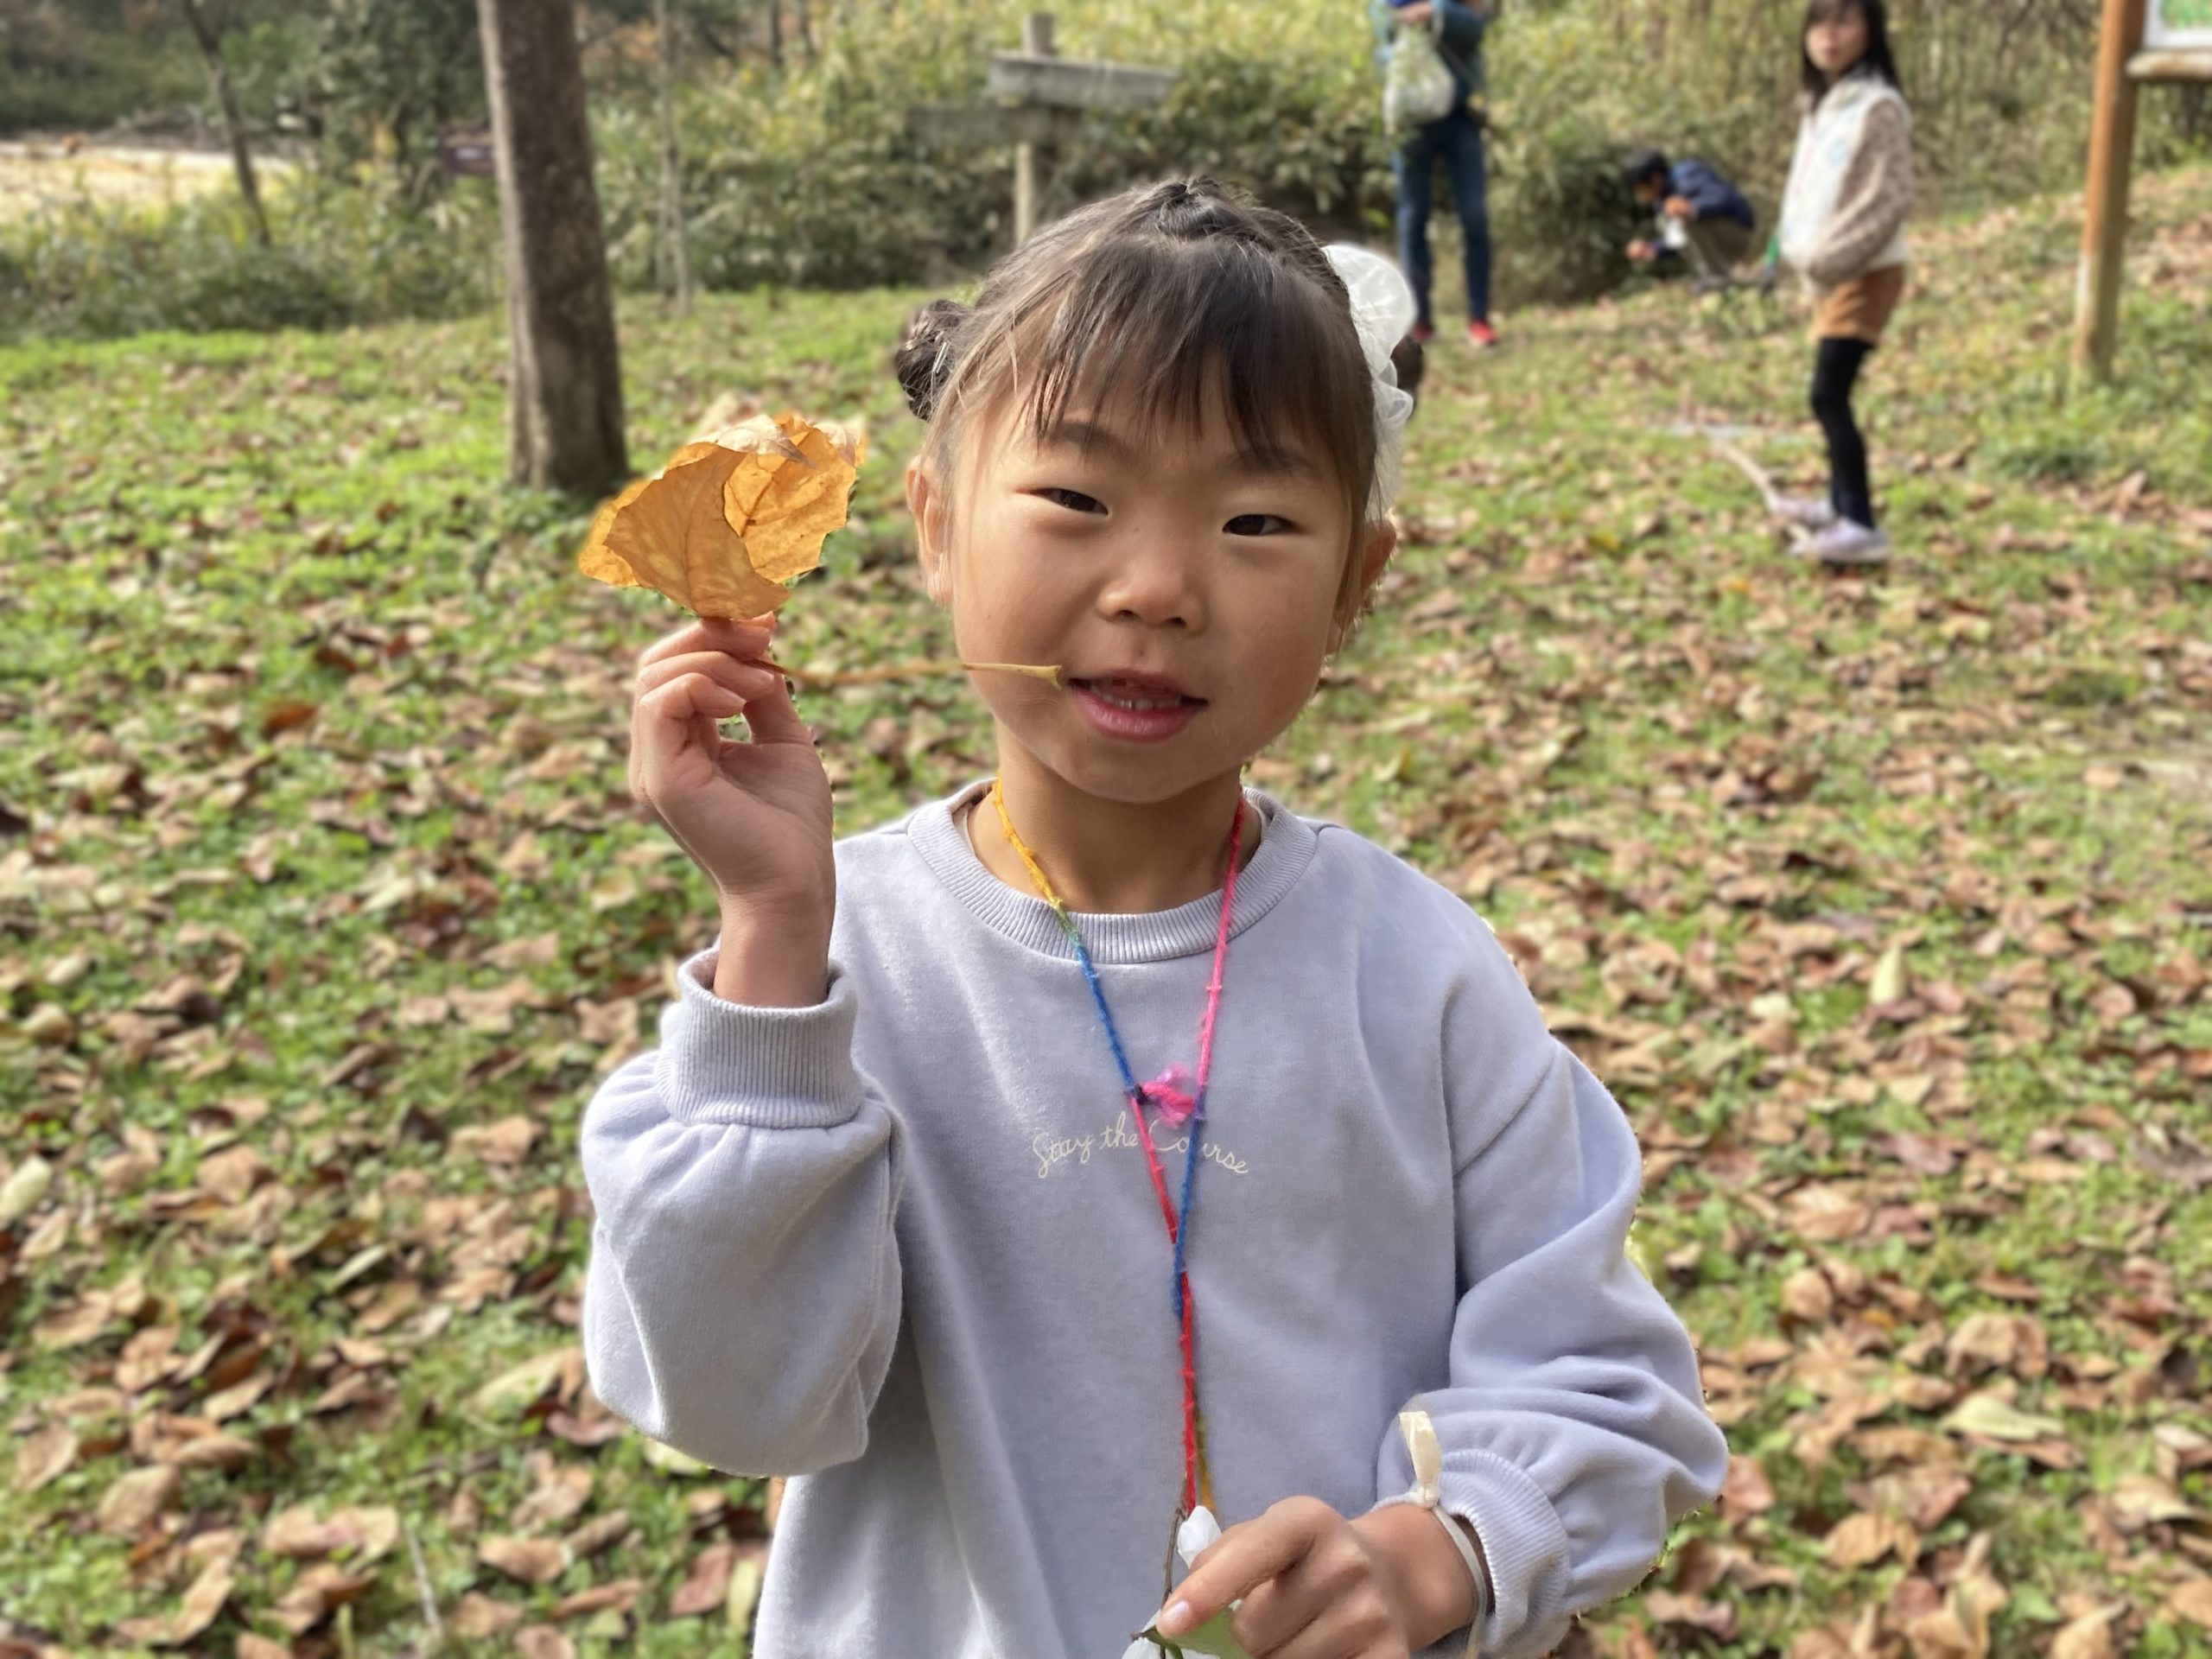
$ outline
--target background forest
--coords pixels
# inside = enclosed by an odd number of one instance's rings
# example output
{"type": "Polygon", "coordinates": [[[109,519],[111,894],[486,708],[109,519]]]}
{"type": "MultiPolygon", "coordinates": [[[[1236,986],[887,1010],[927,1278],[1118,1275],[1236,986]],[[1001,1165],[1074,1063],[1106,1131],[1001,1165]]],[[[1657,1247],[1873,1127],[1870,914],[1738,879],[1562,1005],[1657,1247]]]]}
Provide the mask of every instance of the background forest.
{"type": "MultiPolygon", "coordinates": [[[[440,0],[203,0],[257,150],[297,164],[271,202],[271,245],[257,243],[229,195],[158,211],[79,201],[0,229],[0,331],[111,334],[151,327],[311,326],[475,309],[490,299],[493,213],[489,181],[442,177],[438,131],[482,119],[482,79],[473,10],[440,0]]],[[[979,100],[988,53],[1015,43],[1027,0],[664,0],[677,51],[676,120],[692,272],[710,289],[930,283],[980,267],[1009,234],[1007,156],[918,142],[907,126],[910,106],[979,100]]],[[[1738,174],[1770,208],[1792,133],[1797,0],[1510,0],[1491,41],[1496,224],[1507,302],[1585,298],[1619,283],[1625,207],[1612,171],[1622,145],[1642,140],[1706,156],[1738,174]]],[[[1347,233],[1380,231],[1390,201],[1369,25],[1357,0],[1064,0],[1057,13],[1063,54],[1173,67],[1182,75],[1161,109],[1092,118],[1047,173],[1047,211],[1164,170],[1201,169],[1245,183],[1271,202],[1347,233]]],[[[1977,207],[2078,183],[2095,32],[2094,0],[1899,0],[1895,11],[1930,206],[1977,207]]],[[[207,77],[177,6],[148,0],[0,0],[0,124],[47,133],[130,130],[168,142],[211,130],[207,77]]],[[[666,266],[652,0],[622,0],[584,9],[600,183],[618,283],[649,289],[666,266]]],[[[2201,86],[2147,101],[2143,158],[2155,167],[2212,142],[2212,109],[2201,86]]]]}

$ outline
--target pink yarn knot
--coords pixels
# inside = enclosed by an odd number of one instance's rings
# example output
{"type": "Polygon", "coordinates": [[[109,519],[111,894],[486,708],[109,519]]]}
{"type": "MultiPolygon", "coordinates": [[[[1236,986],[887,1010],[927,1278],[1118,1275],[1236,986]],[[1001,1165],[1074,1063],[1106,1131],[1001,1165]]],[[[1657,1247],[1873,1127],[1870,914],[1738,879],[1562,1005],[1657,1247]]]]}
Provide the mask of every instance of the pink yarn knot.
{"type": "Polygon", "coordinates": [[[1144,1098],[1170,1123],[1179,1125],[1192,1119],[1198,1103],[1189,1089],[1192,1082],[1192,1073],[1185,1065],[1176,1062],[1143,1087],[1144,1098]]]}

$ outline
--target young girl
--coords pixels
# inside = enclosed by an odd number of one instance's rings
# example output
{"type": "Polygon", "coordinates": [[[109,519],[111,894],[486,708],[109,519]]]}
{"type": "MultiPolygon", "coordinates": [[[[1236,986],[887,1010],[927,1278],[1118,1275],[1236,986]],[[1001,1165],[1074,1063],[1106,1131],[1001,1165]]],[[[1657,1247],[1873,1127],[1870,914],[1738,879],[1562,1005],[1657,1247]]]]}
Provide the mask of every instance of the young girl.
{"type": "Polygon", "coordinates": [[[1829,500],[1783,499],[1776,507],[1784,518],[1815,533],[1802,550],[1827,563],[1872,563],[1887,559],[1890,541],[1875,523],[1865,444],[1852,409],[1852,392],[1866,357],[1875,349],[1905,287],[1907,251],[1904,232],[1914,191],[1910,113],[1899,89],[1888,37],[1885,0],[1810,0],[1802,40],[1805,111],[1785,194],[1780,234],[1782,257],[1802,273],[1815,294],[1815,371],[1810,399],[1830,450],[1832,487],[1829,500]]]}
{"type": "Polygon", "coordinates": [[[966,660],[1056,671],[974,671],[996,729],[997,777],[833,848],[830,785],[756,623],[700,622],[647,651],[636,681],[632,784],[718,893],[720,943],[685,966],[658,1049],[613,1073],[588,1111],[582,1154],[597,1215],[583,1318],[591,1377],[602,1400],[645,1431],[728,1471],[791,1473],[758,1624],[763,1659],[1116,1659],[1152,1618],[1173,1638],[1236,1604],[1234,1632],[1258,1659],[1400,1659],[1472,1628],[1484,1654],[1541,1655],[1576,1612],[1630,1588],[1726,1468],[1685,1332],[1625,1254],[1640,1156],[1622,1110],[1548,1032],[1506,955],[1463,902],[1367,842],[1243,787],[1241,769],[1296,719],[1393,550],[1386,509],[1405,404],[1386,367],[1412,308],[1366,262],[1200,179],[1133,191],[1052,225],[998,267],[971,309],[940,302],[916,321],[900,375],[930,433],[906,479],[924,574],[966,660]],[[1201,1503],[1232,1524],[1179,1582],[1170,1539],[1201,1503]],[[752,741],[726,741],[715,722],[742,712],[752,741]]]}

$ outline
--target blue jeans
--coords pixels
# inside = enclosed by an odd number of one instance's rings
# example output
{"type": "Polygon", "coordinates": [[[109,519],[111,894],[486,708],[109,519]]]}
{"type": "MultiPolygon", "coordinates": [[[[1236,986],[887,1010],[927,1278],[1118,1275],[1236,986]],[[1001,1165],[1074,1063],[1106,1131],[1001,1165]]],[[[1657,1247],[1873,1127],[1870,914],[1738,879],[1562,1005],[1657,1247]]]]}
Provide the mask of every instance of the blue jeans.
{"type": "Polygon", "coordinates": [[[1440,158],[1445,166],[1462,233],[1465,285],[1471,319],[1488,321],[1491,301],[1491,253],[1487,215],[1484,146],[1480,125],[1464,106],[1448,117],[1416,130],[1400,148],[1393,162],[1397,183],[1396,221],[1402,264],[1415,296],[1419,321],[1430,323],[1433,267],[1428,232],[1433,166],[1440,158]]]}

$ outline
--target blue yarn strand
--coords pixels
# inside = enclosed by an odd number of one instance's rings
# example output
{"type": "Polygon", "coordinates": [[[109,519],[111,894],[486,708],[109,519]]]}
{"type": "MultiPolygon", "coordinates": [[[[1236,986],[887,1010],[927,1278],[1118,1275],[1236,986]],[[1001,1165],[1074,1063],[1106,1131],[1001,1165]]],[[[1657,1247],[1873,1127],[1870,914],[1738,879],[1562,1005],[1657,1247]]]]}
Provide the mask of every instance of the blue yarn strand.
{"type": "Polygon", "coordinates": [[[1135,1080],[1121,1038],[1109,1007],[1099,976],[1078,931],[1071,925],[1066,930],[1104,1028],[1127,1094],[1131,1097],[1134,1105],[1143,1099],[1142,1091],[1135,1080]]]}
{"type": "MultiPolygon", "coordinates": [[[[1170,1285],[1172,1310],[1179,1330],[1183,1318],[1187,1227],[1204,1115],[1204,1090],[1196,1095],[1175,1228],[1170,1285]]],[[[1087,982],[1104,1029],[1133,1113],[1141,1111],[1147,1097],[1136,1082],[1099,976],[1078,929],[1065,922],[1064,926],[1087,982]]]]}
{"type": "Polygon", "coordinates": [[[1196,1166],[1198,1160],[1203,1125],[1205,1120],[1205,1088],[1200,1084],[1194,1096],[1173,1246],[1173,1303],[1179,1330],[1184,1311],[1185,1255],[1196,1166]]]}

